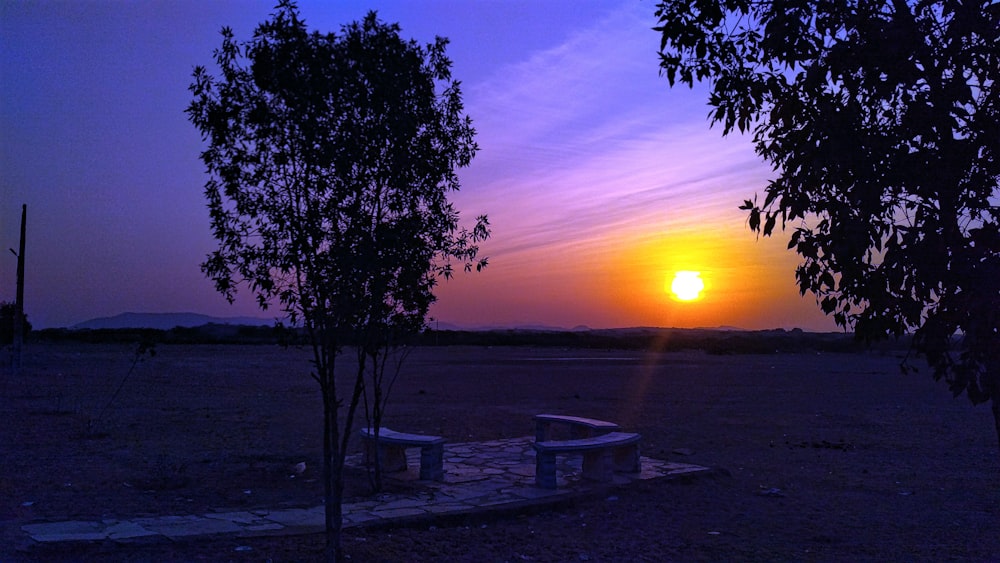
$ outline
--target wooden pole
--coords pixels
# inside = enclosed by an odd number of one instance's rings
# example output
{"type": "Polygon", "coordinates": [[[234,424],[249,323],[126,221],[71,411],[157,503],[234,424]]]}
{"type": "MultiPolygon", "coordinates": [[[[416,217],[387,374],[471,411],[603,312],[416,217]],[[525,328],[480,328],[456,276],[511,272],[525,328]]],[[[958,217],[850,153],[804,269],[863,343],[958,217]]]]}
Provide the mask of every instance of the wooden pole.
{"type": "Polygon", "coordinates": [[[21,363],[21,356],[24,338],[24,275],[25,253],[26,223],[26,203],[22,207],[22,213],[20,227],[20,234],[19,251],[17,255],[17,278],[13,334],[13,352],[11,362],[14,375],[20,373],[21,363]]]}

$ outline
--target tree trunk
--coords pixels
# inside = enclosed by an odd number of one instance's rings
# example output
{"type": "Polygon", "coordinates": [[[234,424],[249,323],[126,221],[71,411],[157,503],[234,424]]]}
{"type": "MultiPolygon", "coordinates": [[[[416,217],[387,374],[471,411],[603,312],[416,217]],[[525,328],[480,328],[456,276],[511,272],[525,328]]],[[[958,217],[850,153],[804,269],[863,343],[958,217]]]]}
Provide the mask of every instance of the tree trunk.
{"type": "Polygon", "coordinates": [[[998,444],[998,454],[1000,454],[1000,395],[994,394],[991,404],[993,416],[994,416],[995,428],[997,434],[998,444]]]}
{"type": "Polygon", "coordinates": [[[994,339],[993,346],[989,357],[987,361],[987,368],[985,372],[981,377],[986,379],[985,386],[990,392],[991,408],[994,419],[995,430],[998,442],[998,455],[1000,455],[1000,347],[997,346],[998,341],[994,339]]]}
{"type": "MultiPolygon", "coordinates": [[[[380,434],[382,426],[382,387],[379,375],[379,365],[377,351],[372,357],[373,404],[372,407],[372,419],[374,430],[377,437],[380,434]]],[[[375,492],[382,492],[383,488],[383,473],[382,461],[380,456],[376,455],[374,469],[374,484],[375,492]]]]}
{"type": "Polygon", "coordinates": [[[15,309],[13,323],[13,335],[11,365],[12,374],[16,376],[20,373],[25,324],[24,319],[24,279],[25,257],[26,217],[26,204],[23,204],[20,228],[19,250],[17,254],[16,287],[15,309]]]}
{"type": "Polygon", "coordinates": [[[339,563],[344,560],[341,541],[342,515],[343,467],[338,444],[339,432],[337,416],[338,412],[338,404],[333,379],[329,373],[320,374],[323,399],[323,419],[324,423],[323,440],[323,468],[326,545],[324,554],[327,561],[339,563]]]}

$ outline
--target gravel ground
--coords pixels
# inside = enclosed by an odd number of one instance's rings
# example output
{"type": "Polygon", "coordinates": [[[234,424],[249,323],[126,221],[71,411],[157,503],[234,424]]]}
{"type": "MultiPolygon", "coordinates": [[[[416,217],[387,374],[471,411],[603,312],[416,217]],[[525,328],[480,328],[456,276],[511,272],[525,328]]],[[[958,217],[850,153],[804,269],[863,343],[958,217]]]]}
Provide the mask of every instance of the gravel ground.
{"type": "MultiPolygon", "coordinates": [[[[354,561],[944,561],[1000,561],[1000,457],[989,409],[953,397],[927,373],[901,375],[898,356],[887,354],[817,354],[727,355],[517,347],[446,347],[413,349],[394,388],[386,425],[395,429],[442,435],[454,442],[532,435],[532,414],[556,412],[611,420],[643,435],[643,455],[713,467],[712,475],[688,480],[646,482],[555,508],[521,514],[477,517],[406,528],[347,530],[343,545],[354,561]]],[[[126,546],[94,544],[30,547],[18,527],[29,522],[197,513],[224,508],[314,506],[320,502],[320,401],[305,351],[267,346],[161,346],[129,373],[135,347],[107,344],[41,344],[27,346],[22,377],[3,376],[0,433],[0,561],[308,561],[320,559],[324,537],[230,538],[126,546]],[[307,472],[292,480],[290,467],[305,461],[307,472]]],[[[351,475],[347,496],[368,495],[366,477],[351,475]]]]}

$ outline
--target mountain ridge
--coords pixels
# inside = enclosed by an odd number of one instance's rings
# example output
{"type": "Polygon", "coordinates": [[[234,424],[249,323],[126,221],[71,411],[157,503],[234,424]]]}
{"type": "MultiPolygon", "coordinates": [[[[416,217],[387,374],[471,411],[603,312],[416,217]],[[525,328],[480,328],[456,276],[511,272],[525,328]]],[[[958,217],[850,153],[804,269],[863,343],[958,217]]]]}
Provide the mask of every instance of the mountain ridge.
{"type": "Polygon", "coordinates": [[[189,328],[212,324],[252,326],[268,326],[276,324],[274,320],[262,318],[245,316],[229,317],[218,317],[196,313],[187,312],[177,313],[144,313],[127,312],[109,317],[100,317],[81,322],[68,327],[72,330],[90,330],[143,328],[165,330],[169,330],[176,327],[189,328]]]}

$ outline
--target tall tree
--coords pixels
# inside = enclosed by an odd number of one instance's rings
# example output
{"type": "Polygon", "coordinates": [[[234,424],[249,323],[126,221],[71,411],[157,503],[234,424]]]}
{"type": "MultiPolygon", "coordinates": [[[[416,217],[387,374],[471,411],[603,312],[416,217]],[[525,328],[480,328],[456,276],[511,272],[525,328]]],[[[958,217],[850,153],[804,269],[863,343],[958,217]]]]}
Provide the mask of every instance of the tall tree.
{"type": "Polygon", "coordinates": [[[791,231],[789,245],[803,258],[795,273],[802,294],[812,291],[823,311],[864,339],[880,339],[912,332],[916,351],[927,356],[936,378],[946,380],[955,396],[965,393],[974,404],[990,401],[1000,439],[1000,70],[1000,4],[989,0],[683,0],[668,0],[657,5],[661,71],[671,84],[710,81],[710,121],[723,124],[724,135],[736,130],[751,133],[757,154],[775,168],[775,178],[765,187],[763,201],[748,200],[740,207],[748,212],[750,229],[769,237],[778,224],[791,231]]]}
{"type": "Polygon", "coordinates": [[[459,215],[446,196],[460,187],[455,169],[469,164],[477,149],[470,119],[464,113],[458,81],[452,80],[445,38],[424,46],[401,38],[399,25],[384,24],[373,13],[335,33],[309,32],[293,1],[281,1],[269,20],[258,26],[251,40],[237,43],[231,30],[224,27],[222,47],[213,53],[220,74],[196,67],[188,115],[209,146],[201,155],[209,176],[205,189],[214,235],[220,244],[201,268],[231,301],[241,281],[249,286],[263,309],[275,303],[306,329],[313,352],[313,377],[319,384],[323,402],[323,458],[328,558],[341,560],[343,465],[359,400],[365,388],[365,354],[361,352],[349,397],[338,396],[336,367],[344,345],[358,345],[362,351],[375,333],[387,327],[402,333],[421,330],[438,278],[451,276],[453,262],[467,270],[485,267],[485,259],[477,259],[478,243],[489,235],[487,219],[481,215],[472,231],[459,227],[459,215]]]}

